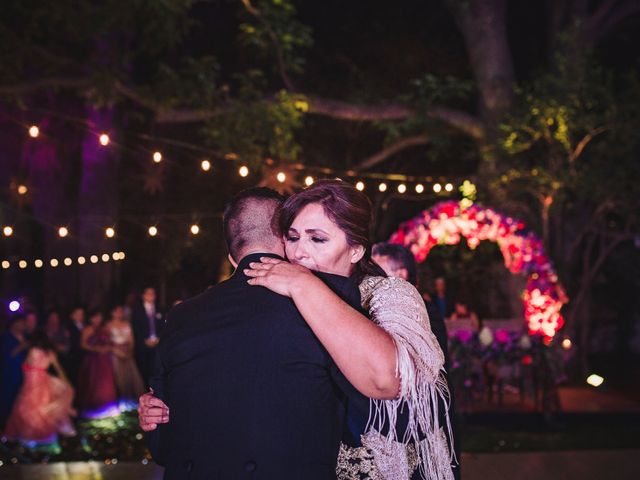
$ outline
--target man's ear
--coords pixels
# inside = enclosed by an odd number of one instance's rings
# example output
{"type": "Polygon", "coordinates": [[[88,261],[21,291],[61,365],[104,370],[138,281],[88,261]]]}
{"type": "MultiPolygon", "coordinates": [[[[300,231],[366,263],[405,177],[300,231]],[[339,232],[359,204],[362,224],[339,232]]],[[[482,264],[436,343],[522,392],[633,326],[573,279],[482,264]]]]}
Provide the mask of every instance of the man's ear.
{"type": "Polygon", "coordinates": [[[229,255],[228,253],[228,259],[235,269],[236,267],[237,269],[238,264],[233,258],[230,253],[229,255]]]}
{"type": "Polygon", "coordinates": [[[354,264],[360,261],[364,255],[365,251],[365,250],[364,246],[360,245],[356,245],[352,247],[351,248],[351,263],[354,264]]]}
{"type": "Polygon", "coordinates": [[[404,280],[408,280],[408,272],[406,268],[400,268],[395,271],[397,277],[398,277],[404,280]]]}

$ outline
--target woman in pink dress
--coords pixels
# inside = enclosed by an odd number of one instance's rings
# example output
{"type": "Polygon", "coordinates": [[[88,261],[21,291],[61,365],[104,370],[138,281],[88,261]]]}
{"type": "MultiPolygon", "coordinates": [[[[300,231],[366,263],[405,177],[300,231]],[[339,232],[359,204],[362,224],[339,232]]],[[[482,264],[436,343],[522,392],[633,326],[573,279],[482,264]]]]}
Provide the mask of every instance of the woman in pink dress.
{"type": "Polygon", "coordinates": [[[113,347],[110,338],[109,333],[103,325],[103,316],[101,312],[96,310],[88,314],[89,324],[83,329],[81,337],[81,348],[86,352],[80,366],[78,380],[78,402],[82,414],[89,417],[99,416],[110,413],[110,409],[116,408],[117,397],[112,360],[113,347]]]}
{"type": "Polygon", "coordinates": [[[72,436],[76,434],[71,418],[75,413],[72,404],[74,392],[58,362],[53,346],[44,333],[35,333],[31,340],[31,345],[26,359],[22,367],[24,376],[24,381],[8,420],[4,434],[7,438],[23,441],[50,442],[57,440],[57,434],[72,436]],[[58,376],[54,376],[47,373],[49,366],[53,366],[58,376]]]}

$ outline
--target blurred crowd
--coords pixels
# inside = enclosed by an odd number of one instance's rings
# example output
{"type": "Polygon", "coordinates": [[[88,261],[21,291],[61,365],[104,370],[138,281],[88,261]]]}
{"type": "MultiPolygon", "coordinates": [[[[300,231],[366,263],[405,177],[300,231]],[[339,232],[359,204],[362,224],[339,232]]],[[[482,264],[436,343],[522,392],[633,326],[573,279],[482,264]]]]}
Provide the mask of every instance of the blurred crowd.
{"type": "Polygon", "coordinates": [[[87,310],[79,305],[67,312],[51,309],[42,319],[31,307],[21,307],[9,317],[0,336],[0,418],[4,439],[26,442],[54,442],[59,435],[70,436],[76,435],[73,417],[96,418],[115,414],[127,409],[135,408],[138,397],[144,392],[152,366],[155,351],[165,319],[157,303],[155,288],[149,287],[123,305],[116,305],[107,311],[96,309],[87,310]]]}

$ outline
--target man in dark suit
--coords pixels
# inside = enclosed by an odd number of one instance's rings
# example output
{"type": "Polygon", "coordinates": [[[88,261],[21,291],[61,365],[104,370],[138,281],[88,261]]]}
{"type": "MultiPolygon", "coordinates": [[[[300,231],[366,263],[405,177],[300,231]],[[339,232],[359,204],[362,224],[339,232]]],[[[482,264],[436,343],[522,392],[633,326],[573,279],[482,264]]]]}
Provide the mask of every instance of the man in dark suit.
{"type": "Polygon", "coordinates": [[[134,338],[135,356],[138,367],[146,384],[148,384],[155,356],[155,351],[159,341],[160,334],[164,325],[164,319],[158,307],[156,300],[156,290],[152,287],[146,287],[143,291],[139,302],[137,302],[132,311],[132,326],[134,338]]]}
{"type": "MultiPolygon", "coordinates": [[[[380,265],[387,275],[403,279],[417,286],[417,264],[414,256],[408,249],[401,245],[389,243],[378,243],[373,246],[372,253],[373,260],[380,265]]],[[[445,371],[449,370],[448,336],[445,323],[437,306],[430,302],[425,302],[429,318],[431,328],[444,354],[445,360],[445,371]]],[[[451,397],[451,402],[449,406],[449,412],[453,430],[453,440],[456,456],[460,461],[460,453],[459,438],[456,433],[453,391],[451,384],[447,381],[451,397]]],[[[456,479],[460,479],[460,465],[453,464],[453,472],[456,479]]],[[[441,423],[444,424],[444,418],[442,414],[441,423]]],[[[440,413],[444,412],[444,408],[440,408],[440,413]]]]}
{"type": "MultiPolygon", "coordinates": [[[[224,214],[225,236],[236,271],[231,278],[178,305],[171,311],[158,348],[157,363],[150,383],[155,394],[169,406],[172,420],[147,434],[150,449],[157,462],[165,465],[165,479],[295,479],[316,480],[335,479],[336,460],[343,429],[346,402],[344,380],[331,358],[301,316],[290,299],[263,288],[252,287],[243,271],[251,261],[258,261],[261,256],[284,257],[284,248],[279,234],[270,221],[282,198],[270,189],[258,188],[243,192],[230,203],[224,214]]],[[[358,290],[345,277],[322,275],[322,279],[339,295],[344,297],[358,290]]],[[[351,303],[357,305],[360,299],[356,294],[351,303]]]]}

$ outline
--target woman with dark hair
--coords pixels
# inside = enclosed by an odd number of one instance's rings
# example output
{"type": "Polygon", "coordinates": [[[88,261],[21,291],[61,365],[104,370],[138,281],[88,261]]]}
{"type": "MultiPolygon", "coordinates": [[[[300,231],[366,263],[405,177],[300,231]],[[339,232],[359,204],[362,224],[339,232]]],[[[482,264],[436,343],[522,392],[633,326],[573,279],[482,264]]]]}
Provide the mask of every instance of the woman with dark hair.
{"type": "Polygon", "coordinates": [[[430,479],[453,479],[451,464],[452,459],[443,428],[450,428],[449,424],[441,426],[438,419],[438,395],[448,401],[448,392],[442,372],[444,356],[430,328],[427,311],[420,295],[410,283],[397,278],[388,278],[372,260],[368,230],[372,220],[371,206],[367,197],[346,182],[330,180],[319,182],[288,199],[281,208],[279,221],[289,262],[265,257],[245,271],[252,285],[260,285],[292,298],[300,312],[343,373],[358,390],[372,399],[369,411],[349,412],[353,443],[341,447],[338,463],[338,479],[410,479],[414,473],[430,479]],[[312,270],[349,277],[359,285],[362,307],[371,314],[371,319],[350,307],[313,274],[312,270]],[[401,411],[407,412],[405,426],[395,425],[401,411]]]}
{"type": "Polygon", "coordinates": [[[36,331],[31,337],[28,355],[22,367],[24,376],[24,381],[8,420],[4,434],[8,438],[23,441],[50,442],[57,440],[57,434],[72,436],[76,434],[71,418],[75,413],[72,404],[74,392],[67,379],[65,374],[58,361],[53,344],[49,340],[45,333],[36,331]],[[58,376],[49,375],[48,370],[52,365],[58,376]]]}
{"type": "Polygon", "coordinates": [[[112,359],[113,348],[109,334],[103,323],[103,316],[101,310],[94,310],[88,313],[88,324],[83,330],[81,336],[81,347],[85,352],[79,369],[78,382],[78,403],[84,416],[91,417],[97,417],[111,413],[111,409],[115,409],[117,398],[112,359]]]}

